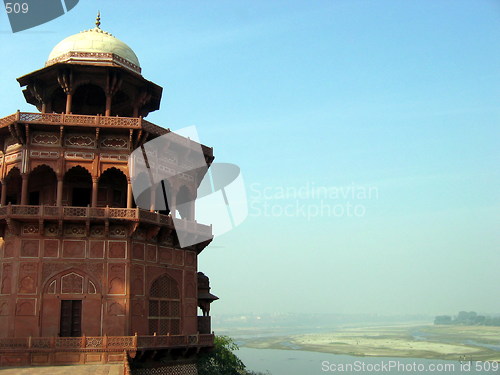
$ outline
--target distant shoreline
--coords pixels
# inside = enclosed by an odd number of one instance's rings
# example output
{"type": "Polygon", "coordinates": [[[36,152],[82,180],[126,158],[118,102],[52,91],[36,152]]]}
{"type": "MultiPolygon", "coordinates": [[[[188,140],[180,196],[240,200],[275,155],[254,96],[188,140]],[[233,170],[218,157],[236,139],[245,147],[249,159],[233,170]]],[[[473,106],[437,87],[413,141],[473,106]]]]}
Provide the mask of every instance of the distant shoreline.
{"type": "Polygon", "coordinates": [[[240,346],[249,348],[266,349],[299,350],[356,356],[417,358],[465,361],[500,361],[500,327],[470,326],[401,325],[388,325],[351,328],[340,328],[330,333],[319,333],[295,335],[284,335],[245,339],[240,346]]]}

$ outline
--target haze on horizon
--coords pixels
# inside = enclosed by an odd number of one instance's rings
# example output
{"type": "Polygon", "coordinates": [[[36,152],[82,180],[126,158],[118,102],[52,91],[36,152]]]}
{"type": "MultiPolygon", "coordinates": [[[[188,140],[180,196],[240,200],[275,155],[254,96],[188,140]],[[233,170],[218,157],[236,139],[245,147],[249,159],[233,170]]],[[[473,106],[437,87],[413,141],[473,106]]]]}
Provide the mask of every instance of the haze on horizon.
{"type": "Polygon", "coordinates": [[[307,313],[454,314],[463,309],[485,314],[500,312],[498,289],[500,282],[499,188],[500,56],[500,6],[496,0],[462,1],[286,1],[245,3],[229,1],[196,2],[162,1],[121,2],[86,0],[62,17],[28,31],[11,34],[6,14],[0,12],[1,87],[0,118],[16,111],[36,111],[26,103],[15,78],[42,67],[52,48],[62,39],[92,26],[98,8],[101,12],[101,26],[133,48],[140,60],[144,77],[164,87],[162,108],[147,119],[172,130],[195,124],[202,142],[213,147],[216,161],[240,165],[248,193],[249,216],[242,225],[217,239],[200,254],[199,269],[209,275],[213,293],[221,298],[212,305],[212,315],[284,312],[307,313]]]}

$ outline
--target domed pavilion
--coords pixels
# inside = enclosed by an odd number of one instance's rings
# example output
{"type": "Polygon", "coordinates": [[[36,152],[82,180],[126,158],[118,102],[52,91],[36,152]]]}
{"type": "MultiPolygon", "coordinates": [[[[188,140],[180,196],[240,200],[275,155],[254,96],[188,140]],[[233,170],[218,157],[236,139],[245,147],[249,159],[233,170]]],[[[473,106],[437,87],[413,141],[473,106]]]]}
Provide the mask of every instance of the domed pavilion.
{"type": "Polygon", "coordinates": [[[180,173],[169,181],[168,187],[177,202],[192,202],[190,210],[177,210],[175,199],[160,210],[136,205],[128,159],[133,150],[156,138],[169,134],[170,130],[156,125],[143,118],[159,108],[163,88],[142,77],[139,59],[129,46],[101,28],[99,16],[95,27],[65,38],[52,49],[44,68],[18,78],[27,102],[34,105],[39,111],[30,113],[20,111],[0,119],[0,366],[140,362],[145,366],[161,358],[164,368],[158,374],[197,374],[195,363],[198,353],[211,349],[213,343],[207,304],[216,298],[207,299],[207,278],[197,271],[197,258],[210,240],[183,247],[179,243],[179,226],[174,226],[174,220],[182,222],[184,231],[211,237],[211,227],[196,222],[194,218],[194,199],[206,168],[186,169],[191,148],[201,148],[206,167],[214,160],[212,149],[180,136],[173,137],[164,153],[148,157],[150,162],[180,173]],[[202,306],[205,313],[198,317],[198,306],[202,306]],[[204,284],[198,288],[198,276],[204,284]]]}

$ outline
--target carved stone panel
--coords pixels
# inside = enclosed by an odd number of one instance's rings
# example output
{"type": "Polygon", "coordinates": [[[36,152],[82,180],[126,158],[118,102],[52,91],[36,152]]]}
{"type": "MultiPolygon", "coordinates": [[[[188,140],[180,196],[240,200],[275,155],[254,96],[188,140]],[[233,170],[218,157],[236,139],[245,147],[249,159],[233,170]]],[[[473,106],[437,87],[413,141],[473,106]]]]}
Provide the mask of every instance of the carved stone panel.
{"type": "Polygon", "coordinates": [[[140,260],[144,260],[144,253],[145,245],[141,243],[133,243],[132,248],[132,259],[140,260]]]}
{"type": "Polygon", "coordinates": [[[132,281],[131,286],[131,294],[134,295],[144,295],[144,267],[139,265],[134,265],[132,267],[130,276],[132,281]]]}
{"type": "Polygon", "coordinates": [[[61,263],[60,262],[48,263],[43,263],[42,274],[42,285],[58,273],[62,271],[67,270],[72,268],[80,270],[96,279],[97,280],[101,280],[103,273],[103,263],[93,263],[73,261],[73,262],[66,261],[61,263]]]}
{"type": "Polygon", "coordinates": [[[4,258],[10,258],[14,256],[14,251],[15,249],[13,240],[5,240],[4,245],[4,258]]]}
{"type": "Polygon", "coordinates": [[[36,314],[36,300],[35,298],[32,298],[28,299],[18,299],[16,305],[16,316],[35,316],[36,314]]]}
{"type": "Polygon", "coordinates": [[[195,272],[187,271],[185,271],[184,275],[185,295],[187,297],[195,298],[197,295],[197,291],[196,276],[195,272]]]}
{"type": "Polygon", "coordinates": [[[43,256],[46,257],[58,257],[59,253],[59,240],[55,239],[45,239],[44,242],[43,256]]]}
{"type": "Polygon", "coordinates": [[[2,294],[11,294],[12,292],[12,265],[8,263],[4,263],[6,264],[3,264],[2,273],[2,280],[0,292],[2,294]]]}
{"type": "Polygon", "coordinates": [[[185,265],[188,267],[196,267],[196,253],[195,253],[191,251],[185,251],[185,265]]]}
{"type": "Polygon", "coordinates": [[[39,240],[22,240],[21,245],[21,257],[38,257],[39,251],[39,240]]]}
{"type": "Polygon", "coordinates": [[[73,272],[68,274],[61,277],[61,292],[68,294],[82,294],[84,291],[84,278],[80,275],[73,272]]]}
{"type": "Polygon", "coordinates": [[[45,236],[57,236],[58,234],[58,228],[57,224],[56,224],[49,223],[45,224],[44,232],[45,236]]]}
{"type": "Polygon", "coordinates": [[[125,294],[125,264],[121,263],[114,264],[108,264],[108,294],[125,294]]]}
{"type": "Polygon", "coordinates": [[[110,225],[109,229],[109,233],[110,237],[116,237],[125,238],[126,236],[126,230],[125,226],[121,225],[110,225]]]}
{"type": "Polygon", "coordinates": [[[107,311],[108,315],[113,316],[124,316],[125,314],[125,305],[124,301],[118,300],[114,301],[108,301],[107,306],[107,311]]]}
{"type": "Polygon", "coordinates": [[[159,246],[158,253],[159,251],[159,262],[161,263],[168,264],[172,264],[172,259],[173,249],[171,248],[159,246]]]}
{"type": "Polygon", "coordinates": [[[102,225],[93,225],[95,226],[91,226],[91,230],[90,231],[91,237],[104,237],[104,226],[102,225]]]}
{"type": "Polygon", "coordinates": [[[19,271],[19,275],[18,294],[33,294],[37,292],[38,268],[38,263],[21,263],[19,271]]]}
{"type": "Polygon", "coordinates": [[[148,244],[147,247],[146,260],[152,262],[156,262],[156,252],[157,248],[156,245],[152,245],[148,244]]]}
{"type": "Polygon", "coordinates": [[[132,316],[144,316],[145,314],[144,301],[133,301],[132,304],[132,316]]]}
{"type": "Polygon", "coordinates": [[[111,239],[108,243],[109,258],[122,258],[122,259],[126,257],[126,253],[127,241],[111,241],[111,239]]]}
{"type": "Polygon", "coordinates": [[[77,224],[69,224],[64,227],[64,235],[67,237],[85,237],[86,235],[86,229],[85,225],[77,224]]]}
{"type": "Polygon", "coordinates": [[[0,316],[5,316],[9,315],[9,300],[0,300],[0,316]]]}
{"type": "Polygon", "coordinates": [[[101,240],[92,240],[88,242],[90,243],[89,258],[99,259],[103,259],[104,257],[104,249],[105,241],[101,240]]]}
{"type": "Polygon", "coordinates": [[[22,228],[23,235],[34,235],[39,234],[39,225],[35,224],[24,224],[22,227],[22,228]]]}
{"type": "Polygon", "coordinates": [[[31,143],[35,145],[44,146],[51,146],[58,145],[59,141],[59,135],[58,133],[46,132],[33,132],[31,136],[31,143]]]}
{"type": "Polygon", "coordinates": [[[90,134],[69,134],[65,137],[64,144],[67,147],[90,148],[94,148],[96,147],[95,136],[90,134]]]}
{"type": "Polygon", "coordinates": [[[174,250],[174,256],[173,263],[176,265],[182,266],[183,265],[184,257],[184,251],[182,250],[174,250]]]}
{"type": "Polygon", "coordinates": [[[66,258],[85,258],[85,255],[86,241],[80,240],[63,240],[63,257],[66,258]]]}
{"type": "Polygon", "coordinates": [[[128,139],[127,137],[123,137],[112,135],[114,136],[105,136],[101,137],[100,146],[101,148],[120,149],[127,149],[129,148],[128,139]]]}

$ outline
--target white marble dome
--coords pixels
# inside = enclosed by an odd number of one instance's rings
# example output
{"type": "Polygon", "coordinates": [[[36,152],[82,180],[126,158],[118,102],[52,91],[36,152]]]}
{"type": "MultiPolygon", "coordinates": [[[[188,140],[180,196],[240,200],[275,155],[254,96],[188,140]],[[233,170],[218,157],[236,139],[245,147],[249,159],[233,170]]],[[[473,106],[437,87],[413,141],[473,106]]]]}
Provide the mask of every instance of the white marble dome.
{"type": "MultiPolygon", "coordinates": [[[[117,62],[123,62],[122,59],[136,67],[140,70],[139,60],[133,50],[126,44],[109,33],[101,30],[98,26],[92,29],[83,31],[77,34],[67,37],[55,46],[49,55],[46,65],[50,65],[60,62],[81,62],[85,60],[89,62],[93,61],[98,62],[101,60],[105,61],[110,60],[110,53],[119,58],[117,62]]],[[[124,65],[130,65],[125,63],[124,65]]]]}

